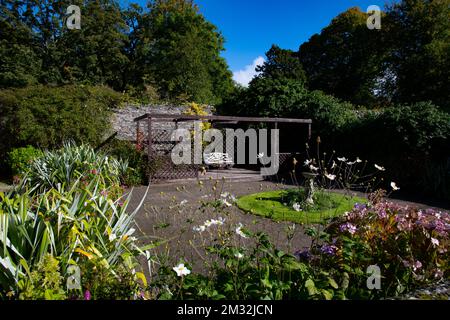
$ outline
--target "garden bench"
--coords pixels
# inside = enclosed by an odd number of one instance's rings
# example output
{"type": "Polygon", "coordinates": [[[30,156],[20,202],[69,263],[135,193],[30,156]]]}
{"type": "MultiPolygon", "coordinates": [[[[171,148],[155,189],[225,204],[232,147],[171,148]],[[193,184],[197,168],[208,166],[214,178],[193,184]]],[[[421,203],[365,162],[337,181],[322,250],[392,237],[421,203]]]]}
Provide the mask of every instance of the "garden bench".
{"type": "Polygon", "coordinates": [[[229,169],[229,168],[233,167],[234,163],[228,153],[212,153],[208,154],[204,154],[204,160],[205,164],[209,167],[220,168],[225,168],[229,169]]]}

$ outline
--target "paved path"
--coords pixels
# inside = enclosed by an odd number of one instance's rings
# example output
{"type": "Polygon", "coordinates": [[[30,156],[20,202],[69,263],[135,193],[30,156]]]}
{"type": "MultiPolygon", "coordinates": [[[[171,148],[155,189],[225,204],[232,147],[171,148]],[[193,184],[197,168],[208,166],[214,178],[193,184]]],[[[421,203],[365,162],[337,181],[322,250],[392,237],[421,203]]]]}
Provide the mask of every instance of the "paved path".
{"type": "MultiPolygon", "coordinates": [[[[269,182],[247,181],[237,181],[212,180],[203,181],[201,185],[197,182],[189,181],[184,184],[163,184],[150,186],[142,208],[136,216],[136,222],[145,242],[161,239],[168,240],[165,244],[159,247],[157,251],[165,254],[176,262],[182,257],[186,257],[190,263],[204,261],[203,247],[211,243],[220,236],[217,229],[211,228],[210,232],[199,233],[193,231],[193,227],[201,225],[207,220],[221,217],[227,219],[225,228],[233,234],[237,225],[241,223],[251,231],[261,231],[269,235],[272,241],[281,249],[291,253],[309,247],[312,239],[304,235],[304,227],[297,225],[295,234],[292,239],[288,242],[286,230],[293,223],[285,222],[276,222],[266,218],[244,213],[235,207],[226,208],[221,212],[208,208],[202,207],[202,202],[219,198],[221,193],[228,192],[238,197],[244,195],[270,190],[282,189],[293,187],[269,182]]],[[[139,187],[134,189],[130,208],[134,209],[147,191],[147,187],[139,187]]],[[[241,247],[249,239],[243,239],[237,236],[234,244],[241,247]]],[[[394,200],[407,205],[413,205],[426,208],[427,206],[409,202],[394,200]]]]}
{"type": "MultiPolygon", "coordinates": [[[[267,182],[240,182],[204,181],[202,185],[191,183],[177,186],[172,184],[151,186],[141,209],[137,215],[136,222],[139,230],[144,236],[144,242],[152,241],[158,239],[169,239],[170,241],[159,247],[157,253],[165,253],[173,259],[172,263],[176,263],[180,257],[186,257],[190,263],[201,262],[205,260],[203,247],[211,243],[220,236],[218,231],[223,230],[219,233],[228,231],[233,235],[236,246],[250,245],[249,240],[241,238],[235,234],[236,226],[240,223],[253,232],[262,231],[269,235],[279,248],[292,253],[296,251],[310,246],[311,240],[304,233],[304,229],[297,225],[295,234],[291,241],[287,240],[286,228],[294,224],[286,222],[275,222],[271,220],[249,214],[245,214],[236,207],[225,207],[222,212],[208,208],[202,207],[201,203],[207,200],[213,200],[219,198],[221,193],[228,192],[238,197],[244,195],[269,190],[279,189],[287,187],[267,182]],[[227,219],[225,225],[219,229],[215,227],[201,234],[193,231],[193,227],[201,225],[207,220],[216,219],[220,217],[227,219]],[[180,207],[182,201],[188,202],[180,207]]],[[[130,208],[134,209],[147,190],[146,186],[134,189],[130,208]]],[[[196,266],[201,269],[200,265],[196,266]]]]}

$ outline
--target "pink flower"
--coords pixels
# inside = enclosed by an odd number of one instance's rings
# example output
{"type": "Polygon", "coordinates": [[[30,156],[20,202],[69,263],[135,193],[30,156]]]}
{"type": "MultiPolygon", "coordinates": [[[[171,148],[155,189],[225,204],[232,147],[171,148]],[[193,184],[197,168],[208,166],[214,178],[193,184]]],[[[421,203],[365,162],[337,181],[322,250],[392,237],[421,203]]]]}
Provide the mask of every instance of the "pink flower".
{"type": "Polygon", "coordinates": [[[88,300],[87,301],[91,300],[91,294],[89,290],[86,290],[84,294],[84,300],[88,300]]]}
{"type": "Polygon", "coordinates": [[[413,270],[416,271],[422,268],[422,263],[420,261],[416,261],[413,266],[413,270]]]}

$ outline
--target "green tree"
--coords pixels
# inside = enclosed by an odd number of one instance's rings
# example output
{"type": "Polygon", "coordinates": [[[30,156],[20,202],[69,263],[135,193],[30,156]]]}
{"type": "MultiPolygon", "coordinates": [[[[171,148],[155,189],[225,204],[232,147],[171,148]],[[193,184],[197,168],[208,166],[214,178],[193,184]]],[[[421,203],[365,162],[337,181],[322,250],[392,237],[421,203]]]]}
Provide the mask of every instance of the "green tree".
{"type": "Polygon", "coordinates": [[[17,1],[5,0],[1,2],[0,11],[0,87],[22,87],[31,84],[36,83],[40,68],[40,63],[39,58],[34,51],[34,40],[31,25],[25,20],[25,13],[26,7],[24,7],[23,1],[17,1]]]}
{"type": "Polygon", "coordinates": [[[389,46],[391,50],[388,61],[388,65],[394,76],[395,84],[390,93],[395,101],[408,103],[429,100],[450,112],[450,0],[404,0],[389,7],[387,14],[386,32],[389,46]]]}
{"type": "Polygon", "coordinates": [[[224,39],[215,26],[207,21],[198,11],[197,7],[190,0],[156,0],[149,3],[150,13],[150,20],[152,41],[148,57],[152,72],[161,90],[162,95],[168,98],[178,98],[205,103],[219,102],[221,97],[231,90],[232,86],[231,75],[224,60],[220,55],[223,50],[224,39]]]}
{"type": "Polygon", "coordinates": [[[358,8],[351,8],[333,19],[330,25],[323,29],[320,34],[315,34],[306,42],[300,46],[299,56],[307,75],[309,87],[315,90],[320,90],[356,104],[367,105],[375,104],[377,100],[376,93],[378,80],[382,75],[382,61],[385,54],[383,45],[380,44],[381,34],[380,30],[369,30],[366,23],[369,16],[358,8]]]}
{"type": "Polygon", "coordinates": [[[277,79],[278,78],[286,78],[296,80],[302,83],[306,83],[306,77],[305,72],[298,56],[298,53],[291,50],[282,49],[276,45],[272,45],[270,49],[266,54],[267,58],[265,62],[262,66],[257,67],[256,71],[260,72],[260,77],[271,78],[277,79]]]}

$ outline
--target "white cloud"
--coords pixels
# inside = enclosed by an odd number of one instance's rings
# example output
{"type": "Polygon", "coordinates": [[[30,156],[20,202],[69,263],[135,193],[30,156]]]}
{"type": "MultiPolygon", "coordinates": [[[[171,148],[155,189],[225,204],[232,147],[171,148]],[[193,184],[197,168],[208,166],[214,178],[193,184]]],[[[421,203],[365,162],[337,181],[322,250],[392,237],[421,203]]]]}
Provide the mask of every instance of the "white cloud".
{"type": "Polygon", "coordinates": [[[262,66],[265,61],[265,59],[261,56],[260,56],[255,59],[251,65],[247,65],[243,70],[240,70],[233,72],[233,80],[242,85],[246,87],[248,87],[249,84],[252,79],[259,74],[256,70],[255,70],[257,66],[262,66]]]}

